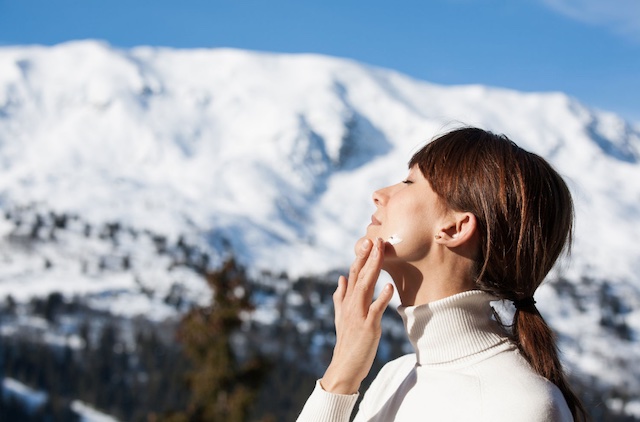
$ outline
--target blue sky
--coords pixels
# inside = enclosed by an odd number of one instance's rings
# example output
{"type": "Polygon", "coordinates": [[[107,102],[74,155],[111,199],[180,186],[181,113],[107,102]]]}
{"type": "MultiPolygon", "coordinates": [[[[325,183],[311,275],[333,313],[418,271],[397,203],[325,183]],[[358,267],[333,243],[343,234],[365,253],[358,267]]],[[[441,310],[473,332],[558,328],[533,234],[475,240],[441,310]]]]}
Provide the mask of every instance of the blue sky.
{"type": "Polygon", "coordinates": [[[104,40],[115,46],[155,45],[182,48],[205,47],[230,47],[273,52],[310,52],[350,58],[374,65],[395,69],[416,78],[442,84],[466,84],[477,83],[529,91],[563,91],[594,107],[614,111],[626,118],[640,122],[640,0],[399,0],[393,1],[303,0],[0,0],[0,44],[36,44],[51,45],[70,40],[91,38],[104,40]]]}

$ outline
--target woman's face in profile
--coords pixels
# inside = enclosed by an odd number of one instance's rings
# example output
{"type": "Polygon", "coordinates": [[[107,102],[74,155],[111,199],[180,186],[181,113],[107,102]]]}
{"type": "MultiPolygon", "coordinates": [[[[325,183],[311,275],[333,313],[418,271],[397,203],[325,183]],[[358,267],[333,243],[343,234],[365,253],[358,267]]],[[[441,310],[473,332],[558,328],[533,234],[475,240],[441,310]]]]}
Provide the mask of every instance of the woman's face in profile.
{"type": "Polygon", "coordinates": [[[426,178],[422,174],[418,168],[414,166],[409,172],[408,176],[403,182],[374,191],[373,198],[376,210],[367,229],[366,237],[372,240],[379,237],[386,241],[393,237],[385,249],[385,262],[399,260],[410,262],[414,262],[426,257],[430,250],[435,236],[440,230],[446,213],[446,209],[426,178]]]}

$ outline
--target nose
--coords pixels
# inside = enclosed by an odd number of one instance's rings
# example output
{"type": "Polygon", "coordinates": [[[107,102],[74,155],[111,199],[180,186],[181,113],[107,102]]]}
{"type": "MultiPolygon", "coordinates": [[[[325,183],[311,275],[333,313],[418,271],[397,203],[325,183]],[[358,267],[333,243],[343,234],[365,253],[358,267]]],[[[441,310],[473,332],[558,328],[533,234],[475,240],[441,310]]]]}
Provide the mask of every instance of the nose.
{"type": "Polygon", "coordinates": [[[373,192],[372,198],[374,203],[376,206],[380,206],[386,204],[388,198],[387,189],[388,188],[383,188],[377,190],[373,192]]]}

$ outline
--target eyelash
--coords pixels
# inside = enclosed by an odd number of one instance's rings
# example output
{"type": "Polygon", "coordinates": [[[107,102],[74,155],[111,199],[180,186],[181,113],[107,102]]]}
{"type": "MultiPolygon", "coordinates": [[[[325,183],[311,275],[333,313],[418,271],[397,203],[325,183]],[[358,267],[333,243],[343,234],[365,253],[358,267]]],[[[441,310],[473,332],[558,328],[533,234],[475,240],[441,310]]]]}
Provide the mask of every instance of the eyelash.
{"type": "Polygon", "coordinates": [[[412,184],[413,182],[409,180],[405,180],[403,181],[402,182],[402,183],[407,184],[412,184]]]}

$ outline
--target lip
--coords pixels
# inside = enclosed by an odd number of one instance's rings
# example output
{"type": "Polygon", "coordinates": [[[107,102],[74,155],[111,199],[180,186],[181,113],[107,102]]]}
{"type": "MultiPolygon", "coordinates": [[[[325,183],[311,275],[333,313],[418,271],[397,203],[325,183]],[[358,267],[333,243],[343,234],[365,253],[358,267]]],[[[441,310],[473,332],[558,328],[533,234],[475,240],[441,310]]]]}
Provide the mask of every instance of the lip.
{"type": "Polygon", "coordinates": [[[379,225],[381,224],[379,220],[374,216],[372,214],[371,219],[371,224],[375,225],[379,225]]]}

